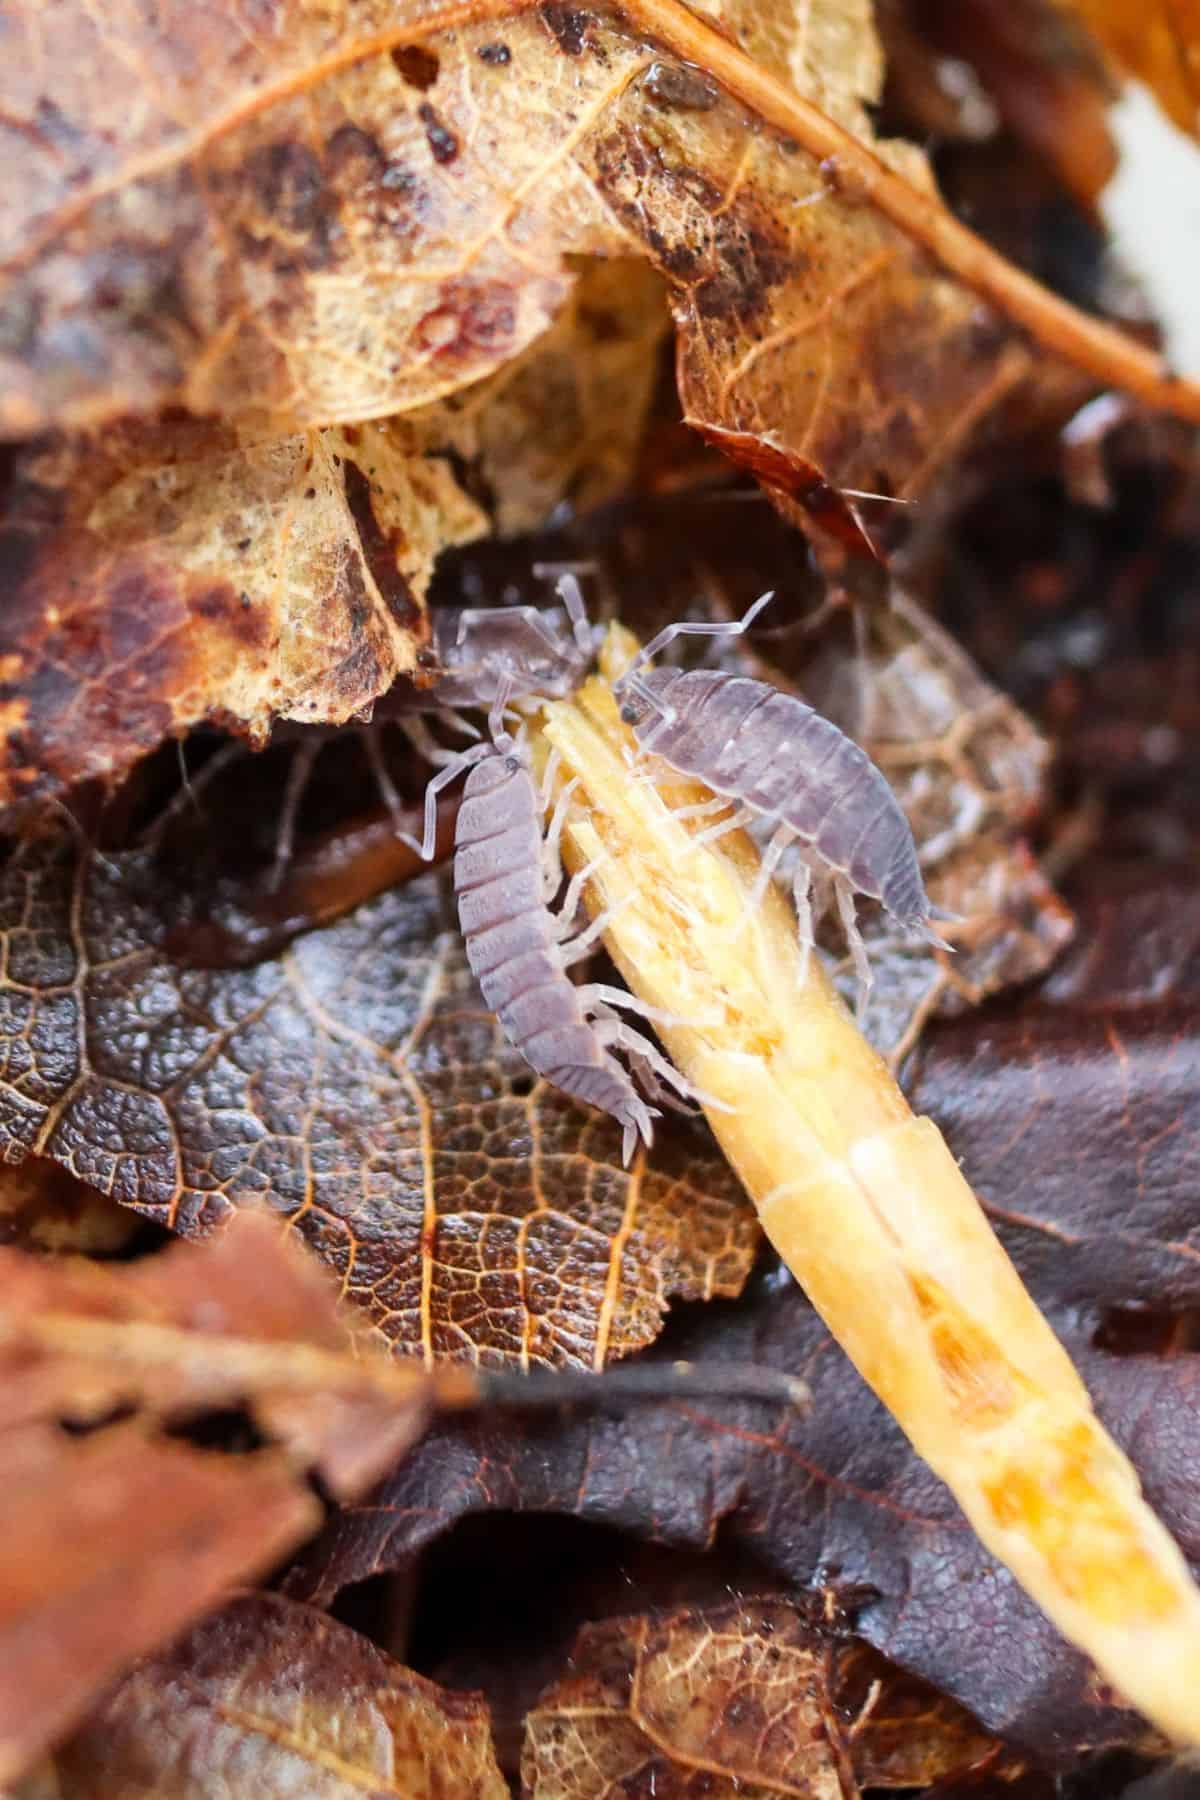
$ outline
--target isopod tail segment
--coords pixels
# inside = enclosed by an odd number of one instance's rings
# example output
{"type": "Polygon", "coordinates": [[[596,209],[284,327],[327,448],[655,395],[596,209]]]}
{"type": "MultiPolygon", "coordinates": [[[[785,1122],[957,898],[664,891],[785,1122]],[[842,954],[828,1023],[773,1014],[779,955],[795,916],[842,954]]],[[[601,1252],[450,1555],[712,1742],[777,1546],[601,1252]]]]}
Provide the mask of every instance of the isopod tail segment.
{"type": "MultiPolygon", "coordinates": [[[[865,1007],[872,981],[869,959],[855,916],[855,893],[877,899],[905,932],[948,949],[932,927],[933,910],[926,893],[910,825],[881,770],[852,738],[801,700],[755,678],[711,669],[649,669],[648,660],[682,635],[735,636],[744,633],[773,596],[766,594],[736,622],[679,622],[666,627],[640,652],[614,686],[623,721],[632,729],[640,753],[657,755],[680,775],[697,779],[735,808],[696,836],[699,844],[749,823],[762,822],[773,828],[757,898],[792,844],[803,859],[831,876],[836,905],[858,976],[860,1015],[865,1007]]],[[[802,948],[801,975],[806,979],[813,938],[808,876],[798,872],[794,887],[802,948]]]]}

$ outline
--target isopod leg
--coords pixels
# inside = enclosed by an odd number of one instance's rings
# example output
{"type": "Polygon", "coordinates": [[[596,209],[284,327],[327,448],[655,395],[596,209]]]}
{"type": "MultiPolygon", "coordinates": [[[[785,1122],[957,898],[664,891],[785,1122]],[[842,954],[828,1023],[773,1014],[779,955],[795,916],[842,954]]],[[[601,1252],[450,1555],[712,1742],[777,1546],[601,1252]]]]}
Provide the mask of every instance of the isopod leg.
{"type": "Polygon", "coordinates": [[[799,974],[799,986],[807,984],[810,960],[814,945],[814,927],[812,897],[812,868],[802,856],[798,861],[793,878],[793,895],[797,919],[798,940],[800,949],[799,974]]]}
{"type": "Polygon", "coordinates": [[[690,1023],[677,1015],[643,1002],[627,990],[603,983],[590,983],[578,990],[581,1001],[589,1011],[597,1003],[607,1008],[624,1008],[637,1014],[652,1023],[670,1026],[684,1025],[690,1023]]]}
{"type": "Polygon", "coordinates": [[[437,832],[437,798],[440,792],[461,774],[484,757],[493,753],[491,744],[479,743],[458,754],[434,775],[426,786],[424,800],[424,830],[420,845],[408,834],[397,831],[395,836],[417,850],[423,861],[432,861],[435,852],[437,832]]]}
{"type": "Polygon", "coordinates": [[[770,883],[786,850],[797,834],[784,823],[775,830],[767,846],[743,911],[743,922],[760,909],[770,883]]]}
{"type": "Polygon", "coordinates": [[[575,920],[585,886],[607,860],[606,855],[594,859],[572,877],[568,885],[562,905],[557,916],[557,921],[561,939],[567,937],[575,920]]]}
{"type": "Polygon", "coordinates": [[[739,807],[734,812],[695,836],[692,841],[697,847],[714,841],[732,830],[744,827],[752,821],[755,815],[751,808],[739,807]]]}
{"type": "Polygon", "coordinates": [[[615,913],[631,896],[627,896],[601,912],[581,931],[573,937],[560,942],[562,968],[570,968],[590,954],[604,932],[609,926],[615,913]]]}
{"type": "Polygon", "coordinates": [[[675,821],[686,821],[697,818],[707,817],[733,804],[726,795],[718,795],[709,800],[674,809],[672,815],[675,821]]]}
{"type": "Polygon", "coordinates": [[[296,824],[302,799],[311,777],[313,767],[325,740],[314,738],[300,743],[290,765],[277,829],[275,858],[270,881],[270,891],[277,891],[281,885],[294,850],[296,824]]]}
{"type": "Polygon", "coordinates": [[[773,589],[759,597],[740,620],[729,622],[676,622],[664,628],[640,651],[622,678],[622,684],[636,679],[636,672],[682,635],[692,635],[718,637],[736,637],[747,631],[757,616],[774,597],[773,589]]]}
{"type": "Polygon", "coordinates": [[[596,1029],[602,1041],[608,1046],[621,1051],[633,1061],[644,1064],[673,1091],[685,1099],[693,1100],[704,1106],[726,1111],[733,1110],[728,1105],[696,1087],[642,1034],[620,1019],[597,1020],[596,1029]]]}
{"type": "MultiPolygon", "coordinates": [[[[567,784],[558,798],[544,841],[545,872],[543,886],[544,897],[548,902],[557,891],[562,879],[562,869],[559,851],[562,832],[571,797],[578,784],[579,777],[575,777],[567,784]]],[[[568,916],[573,916],[573,908],[568,916]]]]}
{"type": "Polygon", "coordinates": [[[366,758],[379,793],[396,828],[404,810],[401,799],[384,762],[377,732],[367,727],[359,734],[366,758]]]}
{"type": "Polygon", "coordinates": [[[865,1015],[873,982],[873,975],[865,944],[857,923],[853,888],[847,879],[840,876],[835,878],[834,888],[839,915],[854,964],[858,983],[856,1009],[856,1015],[860,1023],[865,1015]]]}

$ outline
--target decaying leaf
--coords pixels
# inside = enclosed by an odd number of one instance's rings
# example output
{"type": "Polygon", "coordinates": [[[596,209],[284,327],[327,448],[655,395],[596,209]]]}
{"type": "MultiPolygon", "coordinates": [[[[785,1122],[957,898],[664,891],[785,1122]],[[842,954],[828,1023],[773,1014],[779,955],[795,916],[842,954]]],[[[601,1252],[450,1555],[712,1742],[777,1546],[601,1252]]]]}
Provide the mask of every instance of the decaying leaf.
{"type": "Polygon", "coordinates": [[[422,457],[412,437],[377,424],[255,443],[228,427],[179,419],[159,426],[130,427],[40,444],[23,455],[7,495],[0,561],[6,587],[0,631],[0,712],[5,734],[0,763],[0,812],[38,800],[92,776],[113,777],[162,740],[207,720],[222,723],[262,740],[276,718],[341,722],[370,705],[400,671],[412,669],[425,629],[421,599],[437,549],[483,530],[485,516],[460,492],[445,462],[422,457]]]}
{"type": "MultiPolygon", "coordinates": [[[[576,1421],[547,1441],[476,1423],[437,1429],[367,1512],[348,1509],[312,1555],[296,1591],[324,1594],[397,1563],[462,1517],[494,1511],[560,1512],[676,1545],[740,1549],[799,1589],[832,1594],[864,1639],[967,1705],[992,1730],[1056,1761],[1088,1745],[1136,1740],[1140,1729],[977,1543],[945,1492],[835,1350],[801,1293],[776,1274],[765,1275],[739,1303],[672,1329],[660,1353],[719,1363],[751,1354],[805,1376],[813,1390],[812,1412],[772,1430],[748,1410],[724,1405],[655,1408],[626,1421],[576,1421]]],[[[1078,949],[1064,966],[1062,999],[933,1026],[913,1102],[941,1110],[952,1146],[978,1180],[998,1231],[1047,1310],[1109,1427],[1136,1463],[1148,1497],[1197,1568],[1195,1442],[1180,1426],[1200,1403],[1196,1357],[1121,1353],[1127,1345],[1170,1343],[1171,1313],[1197,1303],[1187,1252],[1194,1157],[1187,1111],[1187,1047],[1197,1031],[1191,999],[1200,929],[1194,891],[1170,886],[1138,895],[1133,911],[1084,912],[1078,949]],[[1054,1106],[1036,1043],[1047,1032],[1057,1080],[1090,1069],[1087,1095],[1054,1106]],[[1114,1012],[1113,993],[1143,996],[1114,1012]],[[1140,1173],[1149,1211],[1134,1209],[1140,1173]],[[1150,1335],[1116,1329],[1143,1319],[1150,1335]]]]}
{"type": "MultiPolygon", "coordinates": [[[[899,1064],[931,1016],[964,1011],[999,990],[1043,974],[1071,939],[1073,919],[1036,864],[1024,838],[1044,803],[1050,757],[1049,744],[1008,697],[987,681],[955,642],[901,592],[887,606],[869,609],[857,654],[821,645],[799,665],[803,691],[820,710],[861,741],[892,782],[913,828],[930,897],[953,918],[950,953],[900,940],[877,913],[865,929],[879,989],[867,1021],[870,1039],[899,1064]]],[[[844,993],[853,989],[852,971],[846,969],[844,993]]]]}
{"type": "Polygon", "coordinates": [[[384,894],[337,923],[246,969],[199,969],[172,955],[166,942],[196,911],[193,863],[163,868],[151,852],[81,856],[69,839],[11,860],[3,879],[9,942],[1,1115],[8,1161],[34,1151],[184,1235],[203,1232],[244,1203],[263,1200],[294,1224],[395,1348],[431,1355],[599,1366],[654,1339],[670,1298],[739,1292],[758,1245],[758,1230],[734,1177],[704,1137],[682,1121],[664,1130],[652,1156],[624,1170],[617,1127],[530,1080],[526,1064],[506,1047],[470,980],[443,889],[431,878],[384,894]]]}
{"type": "Polygon", "coordinates": [[[112,1255],[127,1248],[141,1227],[129,1212],[47,1159],[32,1157],[20,1164],[0,1166],[0,1245],[61,1254],[112,1255]]]}
{"type": "Polygon", "coordinates": [[[572,1652],[570,1673],[540,1700],[527,1719],[522,1783],[531,1800],[607,1800],[613,1793],[646,1790],[665,1800],[701,1795],[717,1800],[783,1794],[814,1800],[850,1800],[860,1788],[922,1786],[994,1756],[996,1746],[963,1711],[926,1695],[858,1648],[834,1641],[786,1603],[746,1603],[713,1610],[619,1619],[583,1629],[572,1652]]]}
{"type": "Polygon", "coordinates": [[[0,1781],[8,1782],[76,1721],[111,1677],[218,1601],[233,1586],[260,1576],[315,1528],[321,1509],[285,1463],[272,1457],[223,1458],[149,1437],[130,1424],[76,1440],[43,1425],[0,1433],[5,1469],[4,1533],[0,1547],[0,1651],[6,1676],[0,1684],[0,1781]]]}
{"type": "Polygon", "coordinates": [[[430,1417],[440,1388],[423,1370],[355,1359],[324,1274],[285,1245],[269,1221],[245,1219],[213,1244],[177,1247],[130,1265],[106,1266],[0,1250],[0,1448],[5,1470],[4,1530],[0,1541],[0,1782],[9,1778],[76,1719],[105,1681],[213,1604],[234,1584],[255,1578],[314,1530],[322,1514],[305,1474],[316,1467],[333,1493],[355,1494],[406,1451],[430,1417]],[[224,1408],[246,1408],[265,1437],[287,1447],[228,1457],[166,1439],[160,1431],[224,1408]]]}
{"type": "Polygon", "coordinates": [[[119,1684],[42,1772],[60,1800],[123,1800],[134,1791],[151,1792],[161,1800],[210,1800],[218,1792],[252,1793],[264,1800],[356,1800],[365,1794],[373,1800],[506,1800],[509,1791],[494,1761],[486,1706],[476,1697],[447,1691],[399,1666],[357,1633],[314,1611],[269,1593],[237,1598],[164,1654],[142,1663],[119,1684]]]}
{"type": "Polygon", "coordinates": [[[759,61],[675,0],[644,0],[618,23],[601,13],[505,4],[402,11],[380,1],[320,13],[287,3],[248,33],[234,11],[173,6],[150,21],[119,14],[100,22],[76,0],[59,0],[52,93],[38,11],[16,14],[9,94],[5,422],[16,434],[170,403],[304,424],[382,416],[437,400],[496,370],[549,324],[569,291],[568,256],[641,254],[664,273],[674,293],[685,409],[696,422],[772,437],[821,483],[910,488],[1026,366],[1026,357],[979,307],[980,297],[1004,306],[1023,327],[1101,375],[1187,409],[1200,399],[1167,383],[1153,357],[1022,280],[938,206],[916,151],[864,146],[861,104],[877,54],[864,11],[808,44],[802,19],[776,14],[755,33],[759,61]]]}
{"type": "Polygon", "coordinates": [[[1200,13],[1193,0],[1154,0],[1150,6],[1133,6],[1129,0],[1053,0],[1055,4],[1089,30],[1120,72],[1139,79],[1154,91],[1164,109],[1178,125],[1195,135],[1200,127],[1200,13]]]}

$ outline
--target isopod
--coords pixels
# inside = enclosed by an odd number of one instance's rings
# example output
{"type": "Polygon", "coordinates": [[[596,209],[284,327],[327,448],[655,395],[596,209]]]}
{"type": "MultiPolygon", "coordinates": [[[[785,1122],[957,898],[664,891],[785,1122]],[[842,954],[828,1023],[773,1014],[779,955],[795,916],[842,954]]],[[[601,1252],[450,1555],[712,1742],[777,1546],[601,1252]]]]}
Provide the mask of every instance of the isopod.
{"type": "Polygon", "coordinates": [[[573,1098],[609,1113],[623,1128],[623,1158],[628,1162],[640,1136],[649,1145],[656,1115],[614,1052],[625,1052],[646,1090],[660,1094],[664,1082],[686,1096],[695,1091],[652,1043],[618,1016],[614,1008],[624,1006],[652,1018],[661,1016],[621,989],[599,983],[577,986],[567,971],[592,949],[609,920],[603,913],[571,938],[569,934],[591,867],[579,871],[569,882],[561,909],[555,914],[549,905],[562,880],[557,844],[573,783],[561,793],[544,837],[543,820],[554,770],[551,765],[541,792],[521,743],[502,723],[509,696],[503,685],[490,711],[491,741],[475,744],[458,754],[428,784],[426,800],[426,845],[432,842],[437,793],[465,769],[466,777],[455,832],[454,885],[467,959],[485,1001],[510,1042],[536,1073],[573,1098]]]}
{"type": "Polygon", "coordinates": [[[737,623],[679,623],[666,627],[642,650],[616,686],[622,717],[632,728],[640,750],[660,757],[679,773],[699,779],[736,810],[701,835],[707,838],[759,819],[773,828],[755,889],[759,899],[790,843],[798,842],[804,854],[797,865],[794,893],[805,957],[812,944],[810,856],[829,873],[859,980],[861,1005],[870,989],[872,974],[853,910],[855,892],[877,899],[903,929],[938,944],[910,825],[883,773],[857,743],[806,703],[758,679],[716,670],[646,669],[643,665],[681,634],[721,635],[742,633],[773,596],[768,592],[737,623]]]}
{"type": "Polygon", "coordinates": [[[397,684],[391,696],[393,712],[443,711],[448,708],[490,708],[502,682],[513,700],[533,695],[549,699],[565,698],[579,686],[598,646],[599,629],[590,625],[577,575],[567,565],[537,565],[535,573],[555,574],[560,607],[521,605],[486,608],[437,607],[430,612],[432,645],[439,671],[430,687],[422,689],[407,680],[397,684]]]}

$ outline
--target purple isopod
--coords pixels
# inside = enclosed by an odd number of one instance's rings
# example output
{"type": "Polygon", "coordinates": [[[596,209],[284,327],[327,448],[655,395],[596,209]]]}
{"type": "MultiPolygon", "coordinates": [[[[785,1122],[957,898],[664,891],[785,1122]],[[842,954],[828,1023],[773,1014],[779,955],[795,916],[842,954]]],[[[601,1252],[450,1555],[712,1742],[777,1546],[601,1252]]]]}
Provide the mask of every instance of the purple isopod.
{"type": "MultiPolygon", "coordinates": [[[[645,669],[642,664],[678,636],[735,634],[744,631],[773,595],[763,595],[740,622],[729,624],[677,624],[666,628],[645,648],[616,686],[623,718],[632,728],[640,749],[660,757],[678,772],[701,781],[738,810],[701,836],[709,837],[755,819],[773,826],[757,891],[760,896],[788,846],[794,841],[829,871],[864,996],[871,983],[869,964],[854,918],[854,892],[879,900],[903,929],[939,944],[910,826],[884,775],[860,746],[806,703],[757,679],[716,670],[645,669]]],[[[803,859],[796,870],[795,897],[806,953],[812,938],[809,865],[803,859]]]]}
{"type": "Polygon", "coordinates": [[[390,713],[435,712],[450,708],[489,708],[502,682],[514,700],[533,695],[551,699],[564,698],[579,686],[596,651],[600,630],[589,623],[578,579],[566,565],[536,565],[535,572],[556,575],[559,607],[520,605],[486,608],[437,607],[430,612],[432,647],[439,670],[431,686],[422,689],[403,677],[388,696],[390,713]]]}
{"type": "Polygon", "coordinates": [[[471,761],[456,824],[454,883],[467,958],[485,999],[509,1040],[538,1074],[572,1097],[607,1112],[624,1128],[623,1155],[628,1163],[639,1136],[650,1144],[654,1114],[613,1051],[626,1051],[647,1088],[657,1092],[659,1077],[684,1094],[693,1090],[654,1046],[612,1010],[621,1005],[656,1017],[631,995],[603,984],[575,985],[566,971],[590,950],[608,920],[602,914],[571,940],[567,936],[590,868],[572,878],[560,913],[552,913],[548,903],[561,879],[556,843],[570,789],[560,796],[547,841],[542,838],[543,799],[520,747],[494,716],[495,743],[464,752],[471,761]]]}

